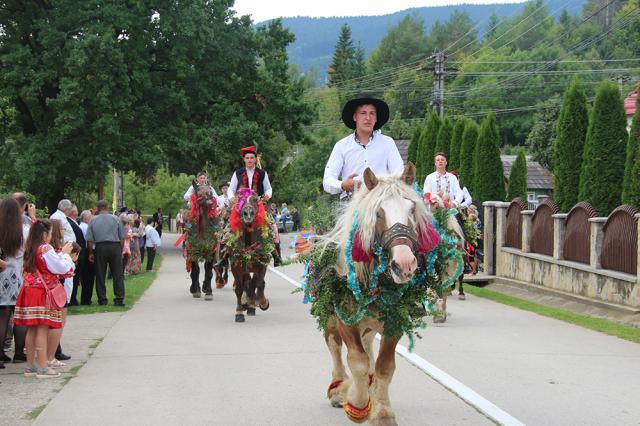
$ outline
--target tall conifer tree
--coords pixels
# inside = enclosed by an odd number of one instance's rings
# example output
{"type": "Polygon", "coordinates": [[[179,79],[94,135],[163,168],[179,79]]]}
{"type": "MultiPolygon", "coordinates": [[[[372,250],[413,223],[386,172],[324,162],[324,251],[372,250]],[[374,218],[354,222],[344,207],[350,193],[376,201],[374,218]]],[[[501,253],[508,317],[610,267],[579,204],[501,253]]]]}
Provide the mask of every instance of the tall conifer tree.
{"type": "Polygon", "coordinates": [[[626,117],[622,100],[617,85],[611,82],[603,82],[598,89],[591,114],[583,156],[580,178],[579,200],[590,202],[600,215],[607,215],[620,204],[621,198],[626,148],[628,136],[626,129],[626,117]]]}
{"type": "Polygon", "coordinates": [[[559,115],[556,128],[556,139],[553,146],[553,152],[555,183],[555,200],[561,211],[567,212],[578,200],[581,163],[588,126],[588,113],[586,96],[583,88],[579,80],[574,80],[565,92],[562,106],[559,115]]]}
{"type": "Polygon", "coordinates": [[[505,199],[505,193],[503,167],[501,159],[499,146],[501,141],[499,132],[493,114],[489,114],[483,121],[480,127],[476,150],[477,155],[475,162],[473,195],[474,199],[480,202],[489,201],[500,201],[505,199]]]}

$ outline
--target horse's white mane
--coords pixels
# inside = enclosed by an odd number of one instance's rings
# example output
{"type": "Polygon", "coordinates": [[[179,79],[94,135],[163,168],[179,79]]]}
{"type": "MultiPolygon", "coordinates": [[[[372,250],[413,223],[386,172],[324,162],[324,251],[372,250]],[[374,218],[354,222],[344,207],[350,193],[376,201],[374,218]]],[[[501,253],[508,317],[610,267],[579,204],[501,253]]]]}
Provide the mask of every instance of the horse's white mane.
{"type": "MultiPolygon", "coordinates": [[[[364,249],[369,250],[375,238],[375,231],[377,215],[383,201],[391,199],[398,203],[402,203],[405,198],[415,203],[415,214],[409,218],[408,225],[417,231],[419,226],[422,232],[426,232],[426,223],[424,219],[431,216],[424,203],[417,193],[398,176],[388,176],[378,177],[378,183],[372,190],[368,190],[363,183],[355,193],[351,201],[341,209],[335,226],[325,238],[338,244],[339,248],[339,253],[343,254],[348,241],[354,218],[358,216],[360,237],[364,249]]],[[[356,268],[358,279],[366,279],[370,272],[371,265],[356,262],[356,268]]],[[[339,274],[344,275],[348,272],[344,257],[339,255],[336,267],[339,274]]]]}

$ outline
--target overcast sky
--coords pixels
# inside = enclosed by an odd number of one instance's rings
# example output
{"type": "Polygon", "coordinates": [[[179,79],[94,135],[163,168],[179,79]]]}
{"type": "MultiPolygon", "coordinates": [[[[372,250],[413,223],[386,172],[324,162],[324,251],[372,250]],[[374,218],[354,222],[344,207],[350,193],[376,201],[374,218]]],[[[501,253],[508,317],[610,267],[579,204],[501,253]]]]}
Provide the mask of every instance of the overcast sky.
{"type": "Polygon", "coordinates": [[[315,0],[311,1],[305,0],[236,0],[234,8],[240,15],[251,15],[254,22],[259,22],[269,19],[280,17],[303,16],[321,17],[342,16],[381,15],[399,11],[414,7],[452,5],[465,3],[480,4],[503,3],[519,3],[524,0],[396,0],[392,1],[386,0],[315,0]]]}

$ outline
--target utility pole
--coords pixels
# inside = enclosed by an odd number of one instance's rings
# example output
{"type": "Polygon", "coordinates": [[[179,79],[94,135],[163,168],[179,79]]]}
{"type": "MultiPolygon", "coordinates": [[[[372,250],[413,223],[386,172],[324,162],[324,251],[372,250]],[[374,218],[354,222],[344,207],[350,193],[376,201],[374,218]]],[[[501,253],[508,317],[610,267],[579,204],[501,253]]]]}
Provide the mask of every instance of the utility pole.
{"type": "Polygon", "coordinates": [[[444,85],[445,65],[447,57],[444,52],[439,52],[429,57],[429,60],[434,63],[433,69],[434,73],[434,99],[432,102],[433,107],[437,108],[441,119],[444,117],[444,85]]]}
{"type": "Polygon", "coordinates": [[[619,89],[621,96],[625,97],[625,95],[623,91],[624,89],[624,84],[625,82],[630,80],[630,76],[620,75],[616,77],[616,79],[618,83],[619,89]]]}

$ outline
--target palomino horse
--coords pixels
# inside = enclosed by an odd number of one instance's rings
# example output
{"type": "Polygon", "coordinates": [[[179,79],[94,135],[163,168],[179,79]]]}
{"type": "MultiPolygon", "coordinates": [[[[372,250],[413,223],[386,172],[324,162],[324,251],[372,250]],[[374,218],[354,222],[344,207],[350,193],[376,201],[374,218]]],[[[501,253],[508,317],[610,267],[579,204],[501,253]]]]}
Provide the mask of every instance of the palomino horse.
{"type": "MultiPolygon", "coordinates": [[[[459,236],[458,243],[456,247],[461,253],[466,253],[466,243],[463,229],[461,225],[461,219],[459,222],[460,213],[454,215],[452,214],[447,216],[447,227],[454,230],[459,236]]],[[[447,316],[447,300],[450,290],[448,290],[443,292],[437,303],[438,314],[434,318],[434,323],[442,323],[446,322],[447,316]]],[[[424,193],[425,201],[430,211],[434,211],[438,209],[449,209],[449,207],[442,198],[438,194],[424,193]]],[[[445,271],[445,279],[446,279],[453,275],[453,271],[445,271]]],[[[462,280],[462,275],[460,275],[460,280],[462,280]]]]}
{"type": "Polygon", "coordinates": [[[229,224],[230,231],[226,238],[226,247],[235,283],[235,291],[237,298],[235,322],[245,322],[244,310],[246,310],[248,316],[254,316],[256,311],[256,299],[261,310],[268,310],[269,302],[265,295],[265,280],[264,280],[273,249],[273,236],[264,206],[258,196],[251,189],[243,188],[238,191],[238,201],[232,207],[229,224]]]}
{"type": "MultiPolygon", "coordinates": [[[[359,423],[368,419],[375,425],[396,425],[395,416],[390,403],[388,390],[395,368],[395,347],[404,332],[411,337],[426,311],[421,301],[427,300],[429,309],[437,298],[436,293],[426,283],[441,284],[442,277],[437,277],[452,266],[451,273],[455,270],[455,265],[448,265],[443,261],[434,267],[436,256],[429,256],[444,250],[445,241],[455,242],[455,238],[434,228],[433,219],[421,198],[411,186],[415,178],[415,167],[409,162],[401,176],[377,178],[369,168],[364,171],[364,187],[358,190],[329,235],[329,243],[319,248],[321,266],[307,274],[306,285],[311,288],[312,311],[324,329],[324,336],[333,360],[332,380],[327,393],[332,405],[343,407],[349,419],[359,423]],[[347,376],[341,353],[343,343],[346,344],[351,378],[347,376]],[[378,355],[375,359],[372,346],[376,332],[382,336],[378,355]],[[334,251],[330,260],[323,263],[322,258],[332,247],[334,251]],[[343,300],[336,300],[334,295],[341,292],[343,300]],[[329,311],[324,324],[321,314],[329,311]],[[394,328],[393,322],[405,324],[394,328]],[[326,297],[334,298],[329,304],[326,297]],[[402,311],[409,314],[398,315],[402,311]]],[[[455,258],[459,257],[453,248],[447,247],[455,258]]],[[[313,255],[308,268],[315,268],[313,255]]]]}
{"type": "Polygon", "coordinates": [[[201,297],[201,290],[199,282],[199,261],[203,259],[205,272],[202,290],[205,294],[205,300],[212,300],[212,291],[211,282],[213,277],[212,268],[218,246],[219,218],[216,213],[217,208],[215,198],[211,197],[212,191],[209,185],[194,185],[195,190],[189,202],[190,208],[184,225],[184,253],[187,265],[187,271],[190,272],[192,283],[190,289],[191,294],[196,298],[201,297]]]}

